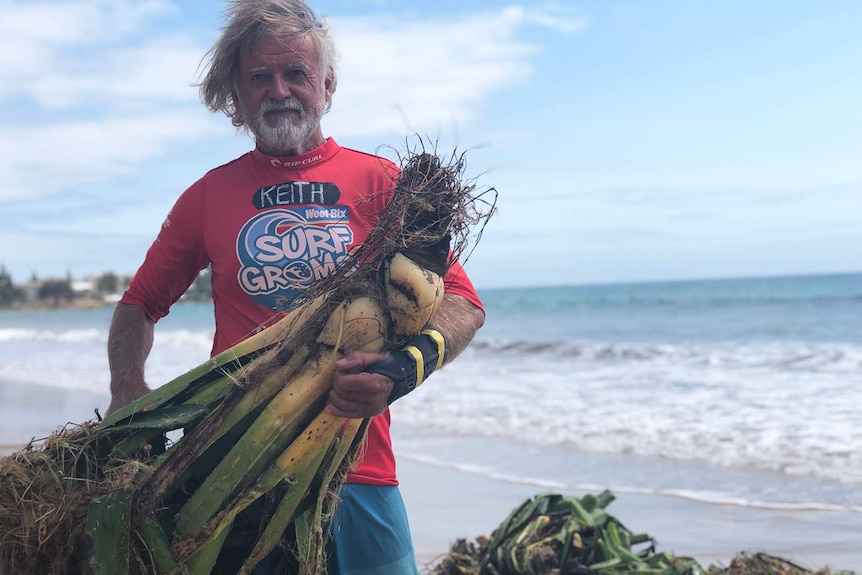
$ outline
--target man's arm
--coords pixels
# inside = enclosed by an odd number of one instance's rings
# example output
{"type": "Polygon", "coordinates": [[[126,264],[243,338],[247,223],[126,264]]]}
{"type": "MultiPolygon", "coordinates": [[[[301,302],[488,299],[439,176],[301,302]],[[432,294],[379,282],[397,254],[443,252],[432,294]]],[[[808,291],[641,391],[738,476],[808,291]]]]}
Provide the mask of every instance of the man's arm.
{"type": "MultiPolygon", "coordinates": [[[[392,379],[376,373],[368,373],[363,371],[366,367],[385,356],[380,354],[367,352],[352,352],[337,362],[327,409],[331,414],[341,417],[360,418],[373,416],[384,412],[388,405],[388,398],[394,387],[392,379]]],[[[484,322],[485,316],[483,311],[461,296],[446,293],[440,307],[430,321],[429,326],[442,333],[447,343],[446,363],[458,356],[468,345],[484,322]]]]}
{"type": "Polygon", "coordinates": [[[111,378],[110,387],[112,398],[107,413],[111,413],[144,395],[150,391],[144,379],[144,365],[153,345],[154,333],[154,325],[141,306],[119,303],[114,312],[108,336],[108,356],[111,378]]]}
{"type": "Polygon", "coordinates": [[[462,296],[451,294],[445,294],[440,307],[427,326],[433,328],[442,333],[448,344],[448,352],[446,358],[446,364],[463,352],[472,340],[476,333],[484,324],[485,316],[484,312],[462,296]]]}

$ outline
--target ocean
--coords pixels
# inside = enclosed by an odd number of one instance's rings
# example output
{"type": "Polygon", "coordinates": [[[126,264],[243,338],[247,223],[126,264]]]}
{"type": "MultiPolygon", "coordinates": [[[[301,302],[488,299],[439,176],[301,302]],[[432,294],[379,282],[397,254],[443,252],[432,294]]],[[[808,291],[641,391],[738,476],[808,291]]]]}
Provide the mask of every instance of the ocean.
{"type": "MultiPolygon", "coordinates": [[[[536,491],[593,491],[610,488],[617,493],[654,494],[709,503],[783,510],[837,511],[862,514],[862,274],[799,277],[489,290],[479,291],[488,311],[486,324],[463,355],[393,407],[393,436],[398,457],[458,472],[536,487],[536,491]]],[[[109,375],[104,351],[112,308],[0,312],[0,400],[30,406],[0,424],[0,443],[9,445],[46,435],[64,423],[34,416],[40,405],[64,403],[69,421],[84,422],[107,405],[109,375]]],[[[151,385],[162,384],[208,358],[213,330],[210,304],[182,303],[158,325],[146,376],[151,385]]]]}

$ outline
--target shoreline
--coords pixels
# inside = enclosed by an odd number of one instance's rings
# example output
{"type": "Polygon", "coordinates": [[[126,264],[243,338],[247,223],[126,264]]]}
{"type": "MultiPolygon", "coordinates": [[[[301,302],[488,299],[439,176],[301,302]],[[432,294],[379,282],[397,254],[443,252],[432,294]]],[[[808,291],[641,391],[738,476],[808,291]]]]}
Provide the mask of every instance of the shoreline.
{"type": "Polygon", "coordinates": [[[30,303],[4,307],[0,307],[0,312],[16,312],[39,311],[52,311],[72,309],[77,309],[84,310],[105,307],[115,304],[117,302],[109,302],[98,300],[81,301],[58,303],[51,302],[39,303],[30,303]]]}
{"type": "MultiPolygon", "coordinates": [[[[51,311],[68,310],[85,310],[116,306],[120,299],[118,294],[116,297],[104,298],[78,299],[66,302],[51,302],[45,301],[22,303],[9,306],[0,306],[0,313],[5,312],[51,311]]],[[[183,296],[175,305],[185,303],[211,302],[211,298],[200,298],[183,296]]]]}

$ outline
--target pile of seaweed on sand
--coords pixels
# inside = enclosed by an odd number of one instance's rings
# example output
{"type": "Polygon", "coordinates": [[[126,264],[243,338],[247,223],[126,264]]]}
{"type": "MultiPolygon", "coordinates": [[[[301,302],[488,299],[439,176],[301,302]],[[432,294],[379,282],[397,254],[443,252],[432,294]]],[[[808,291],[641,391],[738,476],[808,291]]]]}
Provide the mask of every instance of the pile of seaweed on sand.
{"type": "MultiPolygon", "coordinates": [[[[810,571],[787,560],[762,553],[740,553],[726,567],[714,565],[704,568],[694,559],[657,551],[655,541],[648,534],[636,534],[627,529],[618,519],[607,513],[606,508],[616,497],[607,490],[598,495],[589,494],[579,498],[555,494],[541,494],[527,500],[493,531],[490,537],[480,536],[473,541],[458,539],[447,555],[423,571],[423,575],[830,575],[829,569],[810,571]]],[[[851,572],[841,571],[833,575],[855,575],[851,572]]]]}
{"type": "MultiPolygon", "coordinates": [[[[437,156],[436,148],[421,141],[390,165],[395,190],[365,243],[334,273],[310,287],[300,305],[292,308],[281,321],[100,420],[66,427],[0,461],[0,575],[153,575],[161,573],[207,574],[219,571],[220,551],[249,505],[258,505],[257,520],[243,526],[251,542],[227,555],[239,557],[240,563],[223,572],[248,573],[276,547],[283,549],[282,573],[325,573],[325,525],[346,472],[363,444],[367,421],[339,420],[323,411],[335,357],[347,351],[353,333],[345,323],[350,306],[362,297],[383,315],[375,316],[375,341],[384,349],[399,348],[410,334],[397,332],[391,309],[392,282],[387,279],[397,254],[406,254],[420,269],[443,275],[455,255],[463,260],[494,208],[496,191],[476,188],[474,180],[464,178],[464,155],[437,156]],[[299,390],[306,400],[290,404],[294,418],[261,428],[278,436],[253,435],[251,444],[243,443],[275,402],[292,395],[297,381],[315,380],[315,395],[299,390]],[[194,497],[226,466],[226,476],[210,485],[215,496],[194,497]],[[301,464],[283,456],[304,440],[301,464]],[[285,460],[293,471],[272,473],[285,460]],[[233,458],[252,456],[252,463],[233,458]],[[208,514],[197,513],[211,505],[208,514]]],[[[280,403],[277,416],[286,417],[280,403]]]]}

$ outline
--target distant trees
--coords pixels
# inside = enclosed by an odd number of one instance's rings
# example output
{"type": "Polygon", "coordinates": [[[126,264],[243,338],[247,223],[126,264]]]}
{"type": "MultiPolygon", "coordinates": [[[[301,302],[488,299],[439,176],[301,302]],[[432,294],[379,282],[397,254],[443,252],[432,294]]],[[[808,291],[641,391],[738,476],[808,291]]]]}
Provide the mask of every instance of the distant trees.
{"type": "Polygon", "coordinates": [[[185,299],[189,301],[207,301],[212,299],[212,292],[211,277],[212,273],[210,267],[208,267],[200,272],[200,273],[191,286],[190,286],[185,295],[185,299]]]}
{"type": "MultiPolygon", "coordinates": [[[[69,304],[89,306],[115,302],[117,297],[125,291],[129,284],[131,277],[118,275],[109,271],[97,276],[92,275],[81,281],[74,281],[71,272],[67,272],[65,278],[39,279],[34,272],[28,282],[16,285],[4,264],[0,264],[0,309],[4,308],[62,306],[69,304]]],[[[212,301],[211,269],[207,268],[201,272],[182,298],[186,301],[212,301]]]]}
{"type": "Polygon", "coordinates": [[[0,266],[0,307],[8,307],[14,304],[22,298],[22,292],[13,284],[11,276],[4,266],[0,266]]]}
{"type": "Polygon", "coordinates": [[[97,277],[95,284],[95,289],[97,293],[106,295],[109,294],[118,294],[120,281],[118,276],[112,272],[107,272],[97,277]]]}
{"type": "Polygon", "coordinates": [[[38,298],[41,300],[48,300],[53,302],[55,306],[59,306],[63,302],[67,303],[71,301],[75,295],[71,285],[71,281],[67,278],[62,280],[56,279],[47,280],[43,282],[38,291],[38,298]]]}

